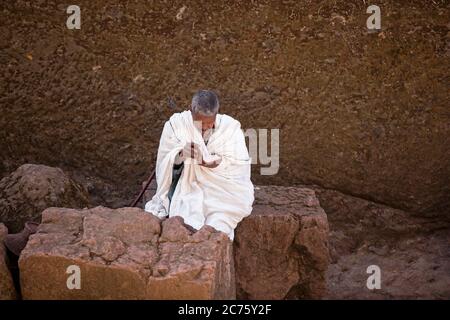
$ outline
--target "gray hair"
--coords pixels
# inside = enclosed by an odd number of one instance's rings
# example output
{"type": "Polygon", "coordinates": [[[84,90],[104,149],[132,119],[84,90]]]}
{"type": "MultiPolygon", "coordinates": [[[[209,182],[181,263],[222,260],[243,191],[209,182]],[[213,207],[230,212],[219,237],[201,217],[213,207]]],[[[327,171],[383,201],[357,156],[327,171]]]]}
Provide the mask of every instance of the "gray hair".
{"type": "Polygon", "coordinates": [[[207,116],[212,116],[218,113],[219,107],[219,100],[217,94],[210,90],[200,90],[194,94],[191,104],[191,108],[192,112],[201,114],[207,116]]]}

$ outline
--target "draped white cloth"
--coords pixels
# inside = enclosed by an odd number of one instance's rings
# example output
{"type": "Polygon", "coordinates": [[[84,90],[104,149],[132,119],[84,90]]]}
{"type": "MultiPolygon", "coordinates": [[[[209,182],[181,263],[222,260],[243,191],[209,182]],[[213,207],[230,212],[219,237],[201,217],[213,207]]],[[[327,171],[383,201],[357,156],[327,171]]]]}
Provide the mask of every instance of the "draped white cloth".
{"type": "Polygon", "coordinates": [[[239,122],[231,117],[223,114],[217,114],[214,128],[206,146],[200,131],[194,124],[191,111],[186,111],[172,115],[165,125],[161,137],[157,157],[156,170],[157,192],[145,206],[145,210],[161,218],[167,216],[182,216],[185,223],[199,230],[204,224],[209,225],[227,234],[232,241],[234,238],[234,229],[240,221],[251,213],[254,199],[254,188],[250,178],[250,166],[251,162],[245,142],[245,138],[239,122]],[[177,155],[184,147],[187,142],[193,142],[199,145],[205,158],[214,154],[219,156],[223,159],[216,168],[208,168],[200,165],[193,159],[188,158],[184,162],[184,168],[170,202],[168,196],[172,178],[174,161],[177,155]]]}

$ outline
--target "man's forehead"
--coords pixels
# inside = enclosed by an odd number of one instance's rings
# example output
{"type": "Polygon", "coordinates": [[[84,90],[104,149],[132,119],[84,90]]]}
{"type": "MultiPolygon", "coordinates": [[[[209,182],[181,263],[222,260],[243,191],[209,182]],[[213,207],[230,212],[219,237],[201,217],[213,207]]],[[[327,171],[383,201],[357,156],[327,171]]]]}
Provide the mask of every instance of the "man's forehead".
{"type": "Polygon", "coordinates": [[[193,116],[194,120],[201,121],[214,121],[216,118],[216,114],[210,116],[199,114],[201,113],[195,114],[194,112],[193,116]]]}

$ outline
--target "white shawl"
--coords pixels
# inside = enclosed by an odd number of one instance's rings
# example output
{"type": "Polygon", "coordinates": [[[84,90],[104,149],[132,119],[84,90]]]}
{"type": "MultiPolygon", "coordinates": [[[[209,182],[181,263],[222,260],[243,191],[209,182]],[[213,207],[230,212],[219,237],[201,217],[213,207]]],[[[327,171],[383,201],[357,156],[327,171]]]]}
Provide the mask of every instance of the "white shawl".
{"type": "Polygon", "coordinates": [[[245,138],[238,121],[227,115],[217,114],[215,124],[215,128],[206,146],[199,130],[195,127],[190,110],[172,115],[165,125],[161,137],[157,156],[156,171],[157,190],[155,195],[145,206],[145,210],[161,218],[167,216],[182,216],[185,223],[198,230],[206,224],[226,233],[232,241],[234,237],[234,229],[240,221],[251,213],[254,199],[254,189],[250,177],[250,166],[251,162],[245,142],[245,138]],[[219,155],[223,160],[216,168],[208,168],[195,163],[194,159],[185,159],[184,168],[171,200],[168,199],[168,194],[171,183],[175,158],[188,141],[197,143],[203,151],[204,157],[214,154],[219,155]]]}

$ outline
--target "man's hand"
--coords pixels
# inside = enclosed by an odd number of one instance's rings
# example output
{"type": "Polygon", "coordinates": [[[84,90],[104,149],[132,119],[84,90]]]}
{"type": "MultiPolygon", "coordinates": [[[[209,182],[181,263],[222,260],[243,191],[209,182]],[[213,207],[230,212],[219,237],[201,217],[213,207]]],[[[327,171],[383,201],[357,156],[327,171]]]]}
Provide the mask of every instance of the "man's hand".
{"type": "Polygon", "coordinates": [[[214,168],[221,164],[222,158],[220,158],[210,163],[206,163],[205,161],[202,161],[201,165],[208,168],[214,168]]]}
{"type": "Polygon", "coordinates": [[[222,158],[218,156],[217,155],[217,159],[212,162],[206,162],[203,160],[201,164],[203,166],[207,168],[214,168],[218,166],[222,161],[222,158]]]}
{"type": "Polygon", "coordinates": [[[211,162],[205,162],[201,153],[199,145],[195,143],[186,143],[186,144],[181,152],[181,155],[183,159],[190,158],[195,159],[197,164],[201,165],[208,168],[214,168],[216,167],[221,163],[222,159],[220,158],[215,161],[211,162]]]}
{"type": "Polygon", "coordinates": [[[203,163],[203,159],[202,154],[198,145],[198,144],[192,142],[192,143],[189,142],[188,144],[187,142],[182,151],[182,157],[185,159],[190,158],[195,159],[198,164],[202,164],[203,163]]]}

